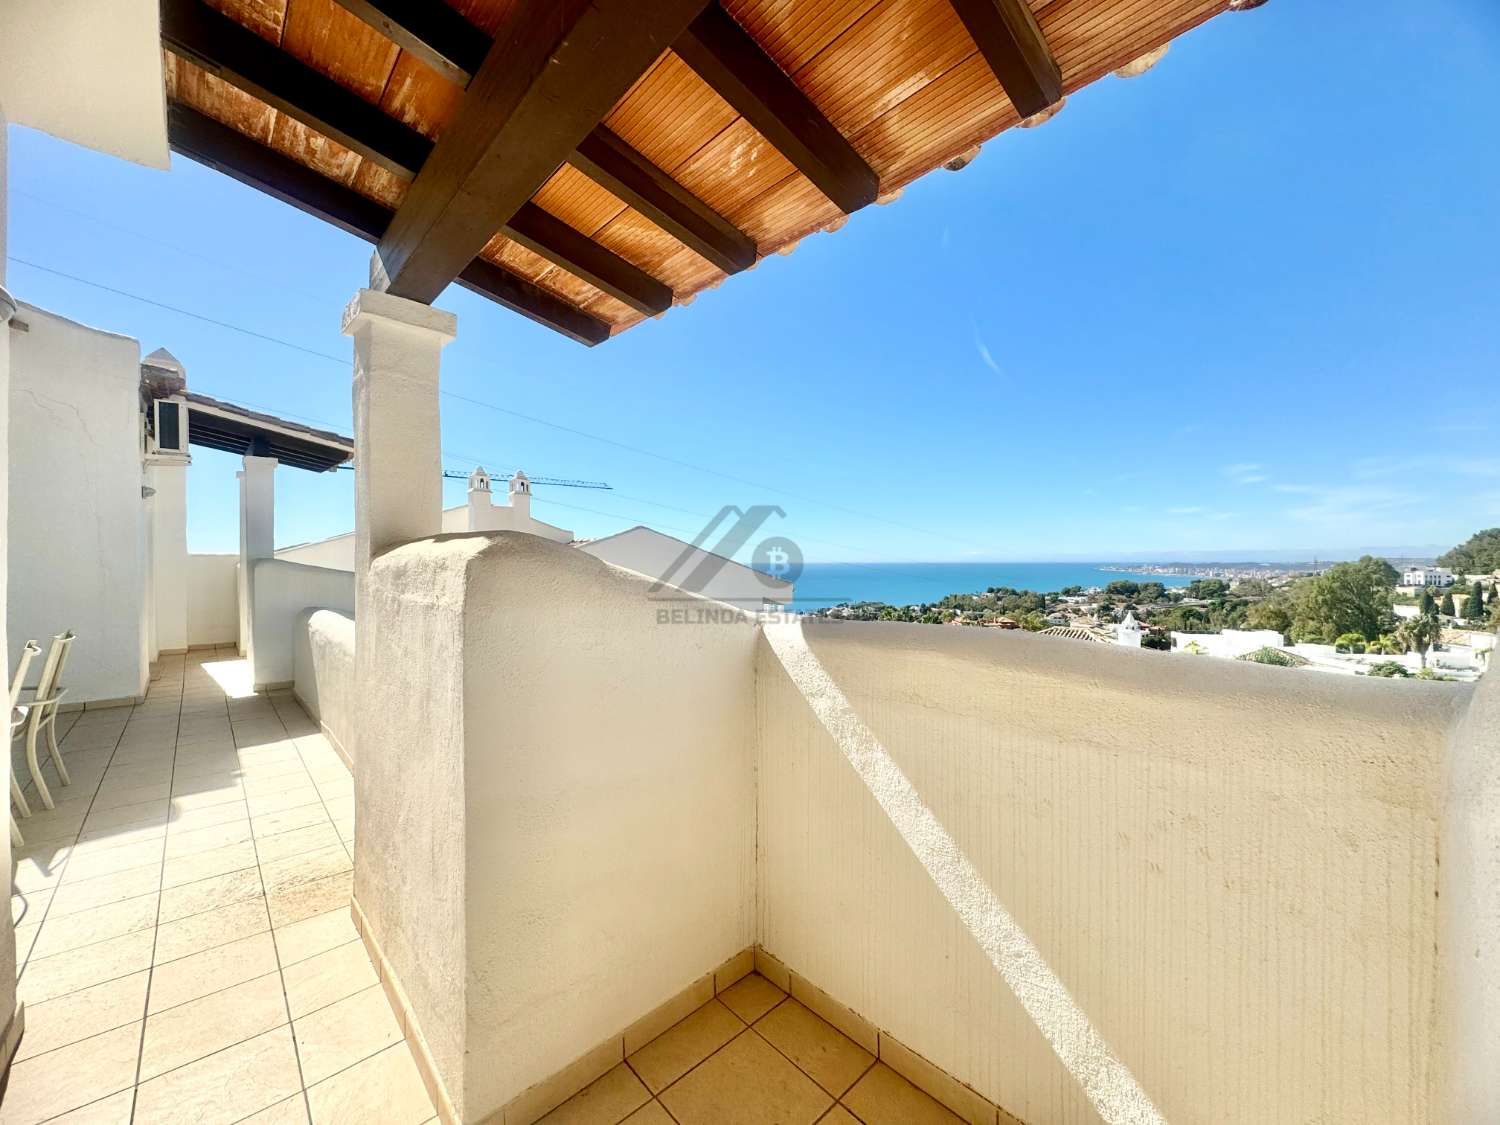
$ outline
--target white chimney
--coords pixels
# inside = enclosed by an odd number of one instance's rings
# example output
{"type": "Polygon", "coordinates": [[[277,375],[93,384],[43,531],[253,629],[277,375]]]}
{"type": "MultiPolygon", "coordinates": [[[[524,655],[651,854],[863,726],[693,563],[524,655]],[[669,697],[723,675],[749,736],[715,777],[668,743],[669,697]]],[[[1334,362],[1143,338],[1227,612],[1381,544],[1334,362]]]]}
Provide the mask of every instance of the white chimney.
{"type": "Polygon", "coordinates": [[[469,475],[467,492],[468,504],[468,530],[473,531],[490,530],[494,526],[490,515],[493,507],[491,488],[491,478],[480,465],[469,475]]]}
{"type": "Polygon", "coordinates": [[[515,517],[530,519],[531,483],[524,473],[518,469],[509,482],[509,501],[515,517]]]}

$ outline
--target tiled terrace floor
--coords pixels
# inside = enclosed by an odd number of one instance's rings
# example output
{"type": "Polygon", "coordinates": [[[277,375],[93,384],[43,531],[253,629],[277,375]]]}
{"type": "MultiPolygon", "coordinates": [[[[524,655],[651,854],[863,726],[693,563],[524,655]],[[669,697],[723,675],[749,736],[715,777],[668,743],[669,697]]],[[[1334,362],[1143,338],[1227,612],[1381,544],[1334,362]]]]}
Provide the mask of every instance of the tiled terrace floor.
{"type": "Polygon", "coordinates": [[[381,1123],[419,1125],[434,1116],[414,1064],[349,915],[354,796],[349,771],[289,694],[253,696],[242,685],[245,666],[228,650],[163,658],[144,705],[64,715],[63,755],[74,783],[62,788],[47,767],[57,809],[48,813],[28,790],[34,816],[19,822],[27,843],[16,851],[13,904],[26,1029],[0,1112],[2,1125],[154,1123],[381,1123]]]}
{"type": "Polygon", "coordinates": [[[590,1086],[541,1120],[546,1125],[810,1125],[962,1125],[960,1119],[761,975],[751,974],[639,1049],[590,1086]]]}

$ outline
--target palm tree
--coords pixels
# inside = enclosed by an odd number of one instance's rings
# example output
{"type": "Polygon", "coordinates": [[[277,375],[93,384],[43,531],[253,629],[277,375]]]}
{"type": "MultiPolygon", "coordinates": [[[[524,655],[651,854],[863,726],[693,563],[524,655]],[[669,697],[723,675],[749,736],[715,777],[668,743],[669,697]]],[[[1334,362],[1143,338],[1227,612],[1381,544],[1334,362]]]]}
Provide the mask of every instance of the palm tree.
{"type": "Polygon", "coordinates": [[[1419,614],[1414,617],[1404,619],[1399,626],[1397,632],[1397,639],[1407,651],[1416,650],[1419,654],[1420,664],[1425,670],[1427,653],[1440,635],[1440,627],[1436,618],[1425,614],[1419,614]]]}
{"type": "Polygon", "coordinates": [[[1396,636],[1388,633],[1382,633],[1375,639],[1367,643],[1366,652],[1371,654],[1384,655],[1393,655],[1401,653],[1404,649],[1396,636]]]}

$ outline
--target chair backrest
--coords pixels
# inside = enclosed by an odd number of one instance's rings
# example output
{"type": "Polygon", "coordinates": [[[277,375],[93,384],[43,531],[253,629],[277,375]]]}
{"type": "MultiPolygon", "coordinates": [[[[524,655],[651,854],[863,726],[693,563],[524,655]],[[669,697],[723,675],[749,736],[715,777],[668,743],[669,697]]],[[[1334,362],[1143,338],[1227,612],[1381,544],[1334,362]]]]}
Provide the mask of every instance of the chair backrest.
{"type": "Polygon", "coordinates": [[[62,672],[75,634],[71,631],[54,636],[46,658],[36,691],[35,702],[39,704],[52,701],[62,693],[59,687],[62,672]]]}
{"type": "Polygon", "coordinates": [[[10,687],[9,706],[13,709],[16,705],[24,684],[25,676],[34,657],[40,654],[41,650],[36,640],[28,640],[24,647],[17,665],[10,687]]]}

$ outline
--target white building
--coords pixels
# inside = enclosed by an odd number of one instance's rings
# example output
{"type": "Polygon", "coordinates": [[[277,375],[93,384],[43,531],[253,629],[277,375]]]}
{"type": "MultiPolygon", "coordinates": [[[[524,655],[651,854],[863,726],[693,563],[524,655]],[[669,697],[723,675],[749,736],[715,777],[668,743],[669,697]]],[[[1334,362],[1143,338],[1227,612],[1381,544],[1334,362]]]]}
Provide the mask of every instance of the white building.
{"type": "Polygon", "coordinates": [[[1132,612],[1128,612],[1116,629],[1115,643],[1121,646],[1139,648],[1142,642],[1142,631],[1132,612]]]}
{"type": "Polygon", "coordinates": [[[1453,585],[1456,580],[1454,573],[1446,568],[1434,566],[1414,566],[1406,569],[1402,574],[1401,585],[1416,587],[1448,587],[1453,585]]]}
{"type": "Polygon", "coordinates": [[[1224,630],[1215,634],[1186,633],[1175,631],[1171,633],[1173,651],[1231,659],[1237,658],[1265,647],[1283,647],[1284,636],[1276,630],[1224,630]]]}

